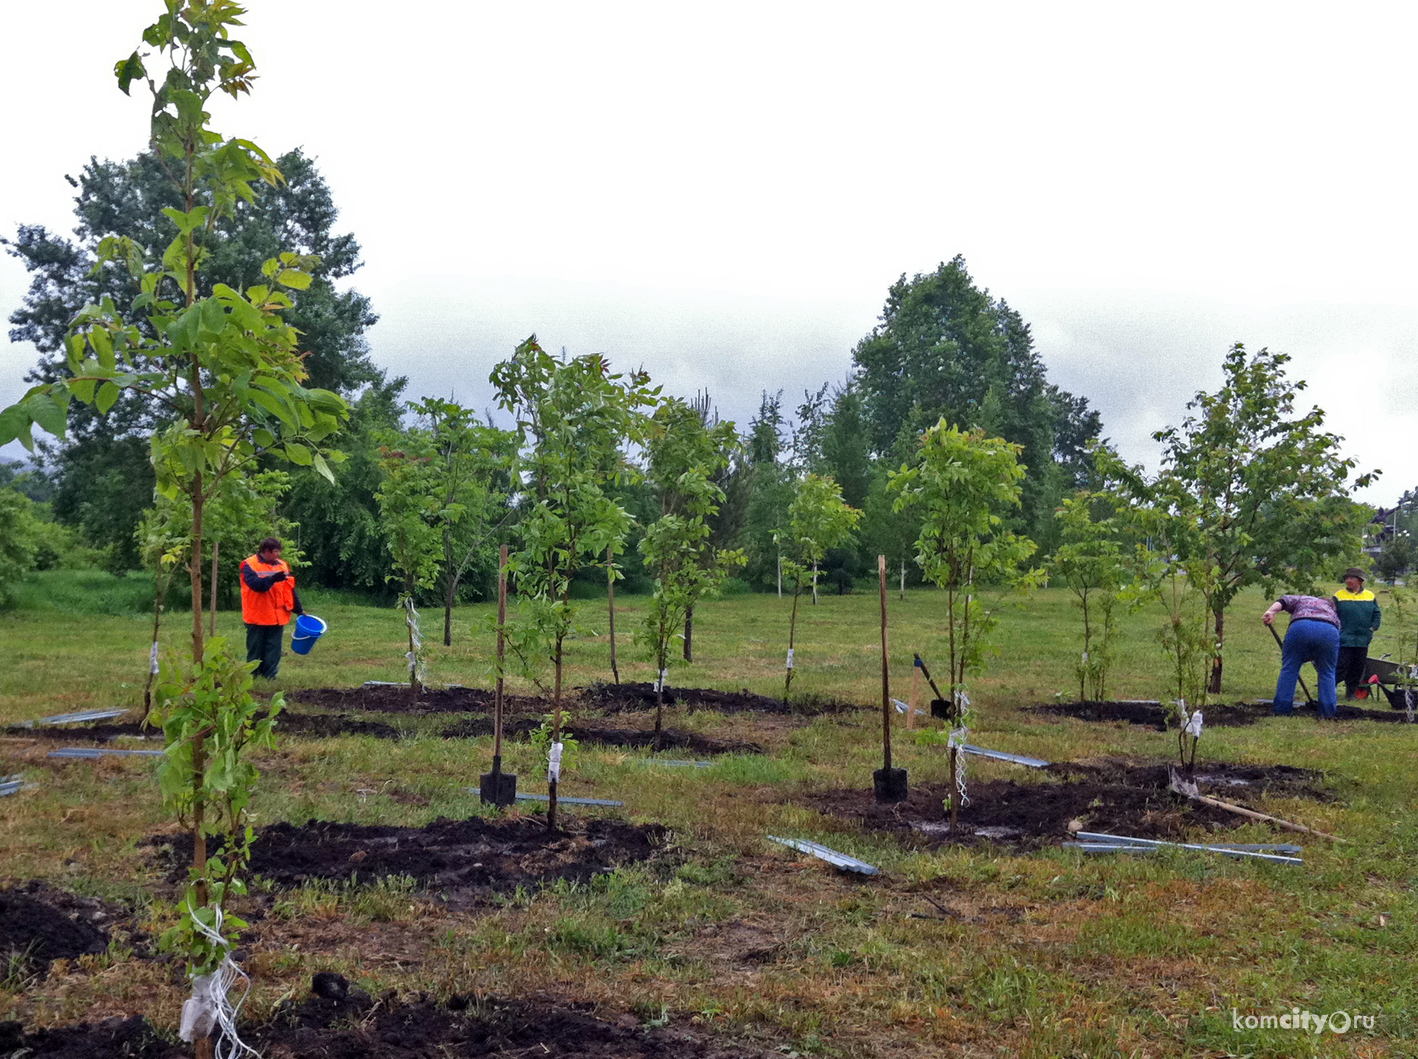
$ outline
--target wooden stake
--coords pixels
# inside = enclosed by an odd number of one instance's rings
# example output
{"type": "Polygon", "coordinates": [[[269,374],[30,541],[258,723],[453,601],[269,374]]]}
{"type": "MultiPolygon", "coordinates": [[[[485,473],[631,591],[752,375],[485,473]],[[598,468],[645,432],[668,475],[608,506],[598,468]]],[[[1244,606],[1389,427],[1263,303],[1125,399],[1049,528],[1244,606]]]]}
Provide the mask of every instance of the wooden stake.
{"type": "Polygon", "coordinates": [[[1211,806],[1227,810],[1257,820],[1272,823],[1286,829],[1318,836],[1335,842],[1346,843],[1345,839],[1295,823],[1206,796],[1192,795],[1192,799],[1211,806]]]}
{"type": "Polygon", "coordinates": [[[509,548],[505,544],[500,547],[498,583],[498,605],[496,650],[497,672],[494,703],[494,751],[495,771],[500,773],[504,711],[504,696],[505,628],[507,609],[507,568],[509,560],[509,548]]]}
{"type": "Polygon", "coordinates": [[[880,604],[881,612],[881,668],[882,690],[883,743],[884,751],[883,768],[889,770],[892,766],[891,727],[891,706],[889,688],[889,666],[886,559],[884,555],[879,555],[880,604]]]}
{"type": "Polygon", "coordinates": [[[613,555],[612,547],[608,545],[606,554],[607,558],[609,614],[610,660],[615,685],[619,685],[619,681],[616,648],[614,585],[613,555]]]}

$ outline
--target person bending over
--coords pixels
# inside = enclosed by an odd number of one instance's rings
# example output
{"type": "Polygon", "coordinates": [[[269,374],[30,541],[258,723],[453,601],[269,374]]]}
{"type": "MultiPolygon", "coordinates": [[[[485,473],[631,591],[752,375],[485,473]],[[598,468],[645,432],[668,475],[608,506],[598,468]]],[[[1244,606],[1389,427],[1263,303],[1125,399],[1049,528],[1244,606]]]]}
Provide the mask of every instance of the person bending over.
{"type": "Polygon", "coordinates": [[[1334,719],[1337,714],[1336,668],[1339,644],[1340,624],[1334,600],[1327,598],[1299,595],[1284,595],[1261,616],[1264,624],[1271,625],[1281,609],[1290,614],[1290,623],[1282,645],[1282,664],[1273,702],[1273,714],[1291,715],[1296,686],[1303,662],[1314,663],[1318,676],[1318,705],[1320,718],[1334,719]]]}
{"type": "Polygon", "coordinates": [[[247,632],[247,662],[258,662],[255,676],[273,680],[277,677],[282,651],[284,629],[293,614],[303,614],[304,610],[295,587],[295,580],[288,566],[281,558],[282,546],[276,538],[269,537],[261,540],[256,554],[247,558],[240,564],[242,612],[247,632]]]}

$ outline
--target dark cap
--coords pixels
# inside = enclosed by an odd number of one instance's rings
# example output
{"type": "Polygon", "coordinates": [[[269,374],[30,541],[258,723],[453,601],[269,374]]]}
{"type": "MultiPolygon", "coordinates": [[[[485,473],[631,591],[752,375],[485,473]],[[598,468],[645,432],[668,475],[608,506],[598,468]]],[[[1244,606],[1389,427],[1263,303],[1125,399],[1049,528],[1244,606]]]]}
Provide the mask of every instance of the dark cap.
{"type": "Polygon", "coordinates": [[[1364,571],[1356,567],[1350,567],[1344,573],[1341,580],[1346,580],[1352,577],[1360,579],[1361,581],[1366,580],[1367,575],[1364,571]]]}

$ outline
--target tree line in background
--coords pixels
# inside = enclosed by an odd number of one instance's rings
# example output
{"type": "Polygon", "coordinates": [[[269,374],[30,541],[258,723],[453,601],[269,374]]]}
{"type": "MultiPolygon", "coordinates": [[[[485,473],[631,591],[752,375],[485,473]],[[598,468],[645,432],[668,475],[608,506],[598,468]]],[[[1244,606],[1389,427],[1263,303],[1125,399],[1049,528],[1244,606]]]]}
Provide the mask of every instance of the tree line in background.
{"type": "MultiPolygon", "coordinates": [[[[801,403],[786,403],[782,393],[762,393],[758,412],[741,431],[719,421],[708,393],[681,403],[717,440],[704,480],[717,502],[697,516],[706,547],[739,554],[738,585],[778,591],[798,560],[791,506],[806,483],[829,478],[858,517],[854,532],[816,557],[811,587],[848,592],[885,554],[902,583],[919,584],[920,516],[897,503],[891,477],[919,460],[922,434],[941,421],[1016,445],[1023,472],[1018,503],[1002,515],[1002,529],[1032,541],[1042,562],[1068,541],[1069,502],[1080,490],[1099,489],[1116,466],[1088,400],[1051,385],[1027,324],[1012,307],[979,288],[959,256],[927,274],[900,278],[889,290],[880,323],[854,349],[854,370],[841,382],[805,391],[801,403]]],[[[446,619],[455,603],[489,598],[495,589],[496,545],[525,533],[530,504],[512,458],[524,439],[450,400],[405,400],[406,380],[388,377],[372,363],[364,333],[378,319],[364,295],[336,286],[360,267],[358,242],[334,229],[337,213],[327,185],[311,161],[297,150],[278,159],[286,182],[259,187],[213,226],[199,279],[201,296],[222,285],[241,289],[259,278],[259,263],[282,246],[317,260],[306,289],[291,291],[287,321],[297,328],[311,385],[347,398],[350,416],[336,443],[345,457],[332,481],[311,466],[267,464],[253,495],[213,510],[207,545],[235,562],[267,528],[295,544],[304,583],[442,605],[446,619]]],[[[65,441],[44,445],[38,466],[6,469],[8,512],[17,488],[42,506],[0,518],[31,527],[52,516],[53,530],[13,532],[0,564],[99,562],[118,573],[140,567],[155,479],[148,438],[164,413],[160,407],[124,391],[105,414],[76,405],[65,441]]],[[[125,163],[91,161],[78,180],[74,239],[26,225],[5,245],[32,273],[31,290],[12,318],[11,339],[33,341],[41,355],[29,381],[46,384],[66,377],[65,336],[81,308],[108,298],[123,306],[140,293],[129,270],[99,254],[105,239],[124,236],[138,246],[164,246],[178,230],[162,209],[176,201],[160,160],[149,154],[125,163]]],[[[1214,637],[1224,638],[1224,607],[1241,587],[1268,575],[1256,561],[1259,526],[1278,538],[1269,554],[1330,556],[1350,547],[1352,514],[1333,440],[1315,412],[1294,424],[1296,437],[1308,438],[1285,467],[1295,504],[1264,493],[1274,482],[1250,486],[1249,529],[1232,520],[1211,608],[1214,637]]],[[[635,467],[608,483],[608,494],[630,519],[620,554],[580,566],[566,587],[573,595],[604,593],[607,576],[642,594],[663,580],[667,560],[650,528],[671,515],[649,450],[622,437],[619,457],[635,467]]],[[[1229,412],[1203,415],[1204,429],[1163,431],[1169,470],[1149,486],[1152,501],[1179,512],[1193,496],[1202,507],[1247,502],[1216,492],[1210,459],[1242,442],[1219,425],[1239,420],[1229,412]]],[[[1282,356],[1228,354],[1248,364],[1253,388],[1281,387],[1267,414],[1286,404],[1282,356]]],[[[216,587],[222,606],[235,605],[235,580],[222,577],[216,587]]],[[[1393,567],[1408,537],[1400,532],[1386,553],[1393,567]]],[[[1228,366],[1227,402],[1245,373],[1228,366]]],[[[1305,565],[1276,558],[1275,570],[1305,565]]]]}

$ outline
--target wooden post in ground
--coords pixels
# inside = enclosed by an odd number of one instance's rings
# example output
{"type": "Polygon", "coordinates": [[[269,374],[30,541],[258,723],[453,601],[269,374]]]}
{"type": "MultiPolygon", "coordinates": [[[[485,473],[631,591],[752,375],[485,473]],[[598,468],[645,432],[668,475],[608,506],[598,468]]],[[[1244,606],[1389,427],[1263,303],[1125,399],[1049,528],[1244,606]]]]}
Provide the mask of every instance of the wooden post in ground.
{"type": "Polygon", "coordinates": [[[881,663],[883,738],[884,751],[883,768],[889,770],[892,766],[891,725],[891,704],[889,688],[889,663],[887,601],[887,580],[885,555],[880,555],[879,560],[880,604],[881,614],[881,663]]]}
{"type": "Polygon", "coordinates": [[[619,682],[616,648],[614,583],[614,572],[612,547],[607,545],[607,559],[609,615],[610,659],[614,682],[617,686],[619,682]]]}
{"type": "Polygon", "coordinates": [[[495,685],[494,706],[494,772],[500,773],[504,717],[504,701],[505,627],[507,611],[507,568],[509,560],[509,548],[505,544],[500,547],[499,564],[496,654],[497,676],[495,685]]]}

